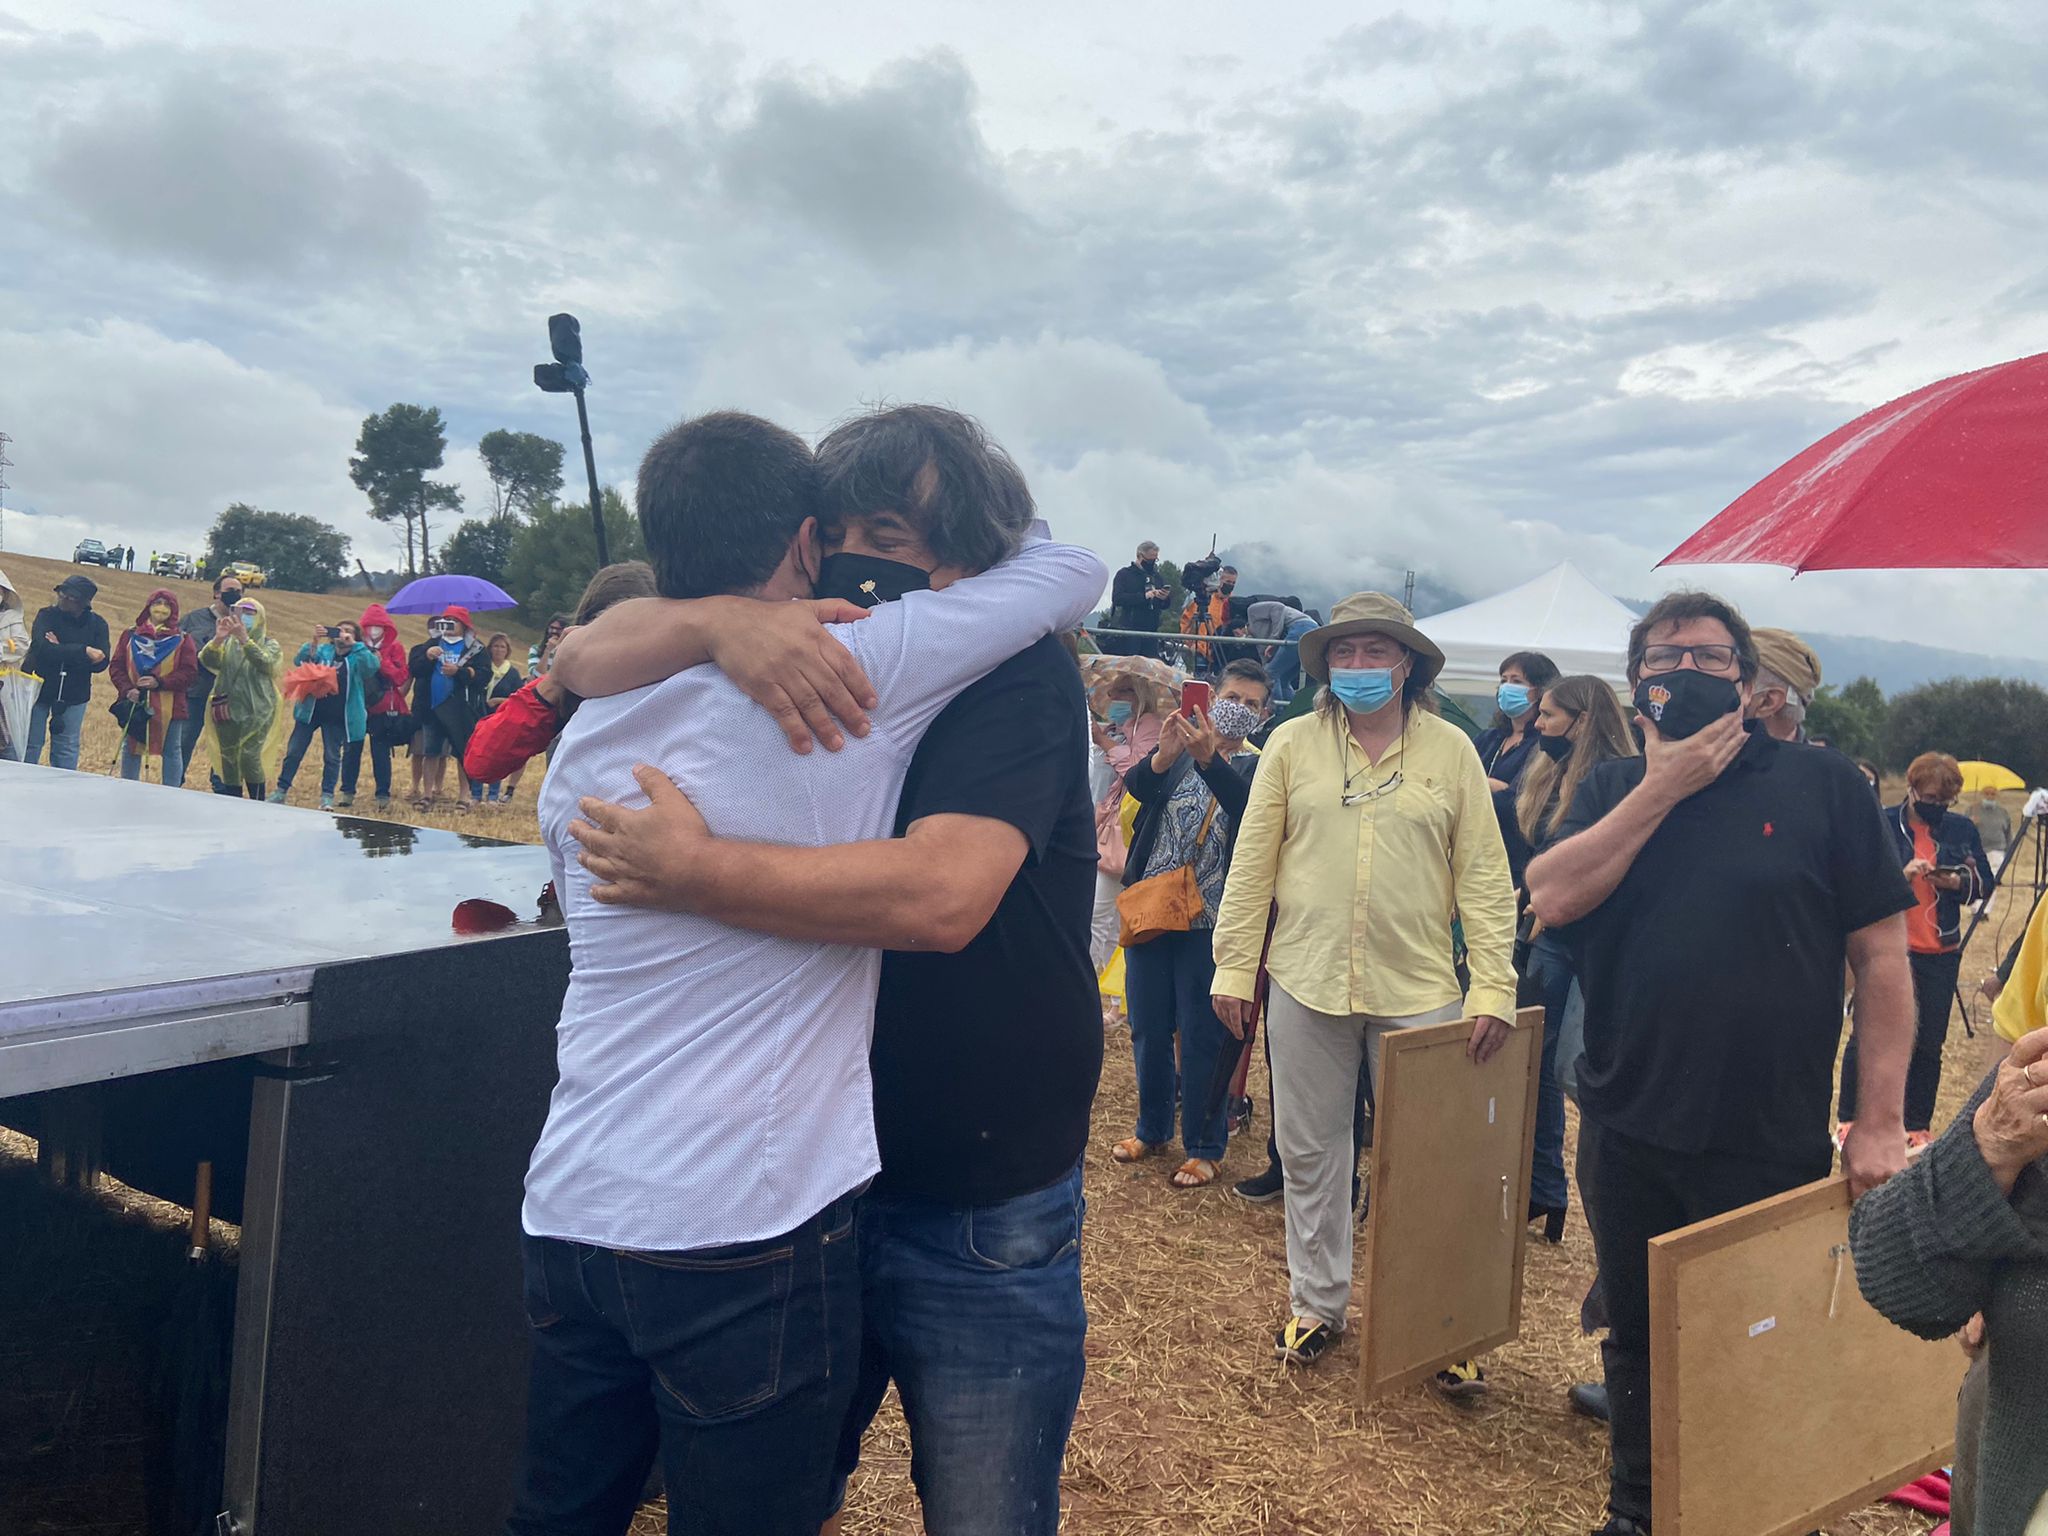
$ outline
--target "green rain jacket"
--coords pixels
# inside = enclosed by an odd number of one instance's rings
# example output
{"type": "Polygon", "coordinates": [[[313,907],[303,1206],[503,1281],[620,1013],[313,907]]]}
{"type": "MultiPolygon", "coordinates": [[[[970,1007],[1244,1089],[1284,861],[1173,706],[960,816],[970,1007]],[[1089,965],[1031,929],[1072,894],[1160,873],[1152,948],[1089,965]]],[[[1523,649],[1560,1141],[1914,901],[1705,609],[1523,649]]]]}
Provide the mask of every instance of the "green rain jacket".
{"type": "Polygon", "coordinates": [[[217,677],[208,706],[206,733],[213,752],[215,773],[227,784],[262,784],[268,780],[267,764],[285,718],[276,684],[282,658],[279,645],[267,637],[267,616],[260,602],[245,593],[235,609],[244,615],[249,638],[229,637],[224,629],[217,629],[213,640],[200,652],[200,663],[217,677]]]}

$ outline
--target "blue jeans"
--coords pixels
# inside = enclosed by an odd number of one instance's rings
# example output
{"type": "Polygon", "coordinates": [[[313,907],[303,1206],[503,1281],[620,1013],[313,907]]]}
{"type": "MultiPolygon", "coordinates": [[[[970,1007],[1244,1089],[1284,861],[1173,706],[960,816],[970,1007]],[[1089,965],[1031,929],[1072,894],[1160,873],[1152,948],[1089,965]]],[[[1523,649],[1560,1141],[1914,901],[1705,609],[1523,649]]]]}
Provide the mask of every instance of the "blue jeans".
{"type": "Polygon", "coordinates": [[[187,696],[187,717],[183,720],[171,720],[166,729],[164,758],[166,765],[165,783],[184,784],[206,723],[207,699],[203,696],[187,696]],[[175,777],[169,772],[174,740],[177,753],[177,773],[175,777]]]}
{"type": "Polygon", "coordinates": [[[1300,687],[1301,675],[1298,640],[1317,626],[1313,620],[1304,619],[1292,622],[1284,632],[1284,643],[1280,645],[1267,668],[1273,682],[1272,697],[1275,704],[1290,700],[1300,687]]]}
{"type": "Polygon", "coordinates": [[[1204,929],[1168,933],[1126,949],[1126,982],[1138,1091],[1137,1139],[1155,1145],[1173,1141],[1177,1096],[1185,1155],[1220,1162],[1227,1146],[1227,1104],[1220,1099],[1210,1114],[1208,1095],[1221,1058],[1237,1044],[1214,1014],[1210,989],[1213,979],[1212,930],[1204,929]],[[1175,1037],[1179,1040],[1178,1083],[1175,1064],[1175,1037]]]}
{"type": "Polygon", "coordinates": [[[87,701],[66,705],[47,706],[39,701],[33,704],[28,731],[25,761],[32,764],[41,763],[46,732],[50,743],[49,761],[51,766],[63,769],[76,769],[78,764],[83,722],[87,701]]]}
{"type": "Polygon", "coordinates": [[[1559,1042],[1574,976],[1570,955],[1563,942],[1544,932],[1533,942],[1528,963],[1530,981],[1538,987],[1545,1016],[1534,1139],[1531,1202],[1551,1210],[1569,1208],[1569,1185],[1564,1168],[1565,1098],[1558,1066],[1559,1042]]]}
{"type": "Polygon", "coordinates": [[[860,1440],[894,1379],[911,1437],[911,1477],[920,1497],[926,1536],[1057,1536],[1062,1462],[1083,1382],[1087,1318],[1080,1287],[1081,1168],[1043,1189],[988,1206],[957,1208],[909,1197],[869,1196],[861,1208],[860,1239],[864,1333],[860,1378],[844,1426],[834,1507],[859,1459],[860,1440]]]}
{"type": "Polygon", "coordinates": [[[814,1536],[828,1515],[836,1443],[854,1387],[860,1348],[860,1272],[856,1247],[856,1196],[849,1192],[789,1233],[762,1241],[686,1252],[635,1253],[523,1235],[525,1305],[533,1341],[524,1483],[506,1527],[507,1536],[617,1536],[626,1531],[658,1451],[670,1501],[670,1531],[688,1536],[814,1536]]]}
{"type": "MultiPolygon", "coordinates": [[[[177,787],[183,785],[185,773],[183,722],[174,719],[166,723],[160,767],[161,782],[168,786],[177,787]]],[[[144,763],[144,755],[130,753],[126,741],[119,746],[120,777],[131,781],[140,779],[144,763]]]]}
{"type": "Polygon", "coordinates": [[[323,750],[321,788],[323,796],[333,794],[340,770],[346,729],[344,721],[336,719],[322,722],[295,721],[276,783],[278,792],[289,792],[299,766],[316,730],[321,735],[323,750]]]}

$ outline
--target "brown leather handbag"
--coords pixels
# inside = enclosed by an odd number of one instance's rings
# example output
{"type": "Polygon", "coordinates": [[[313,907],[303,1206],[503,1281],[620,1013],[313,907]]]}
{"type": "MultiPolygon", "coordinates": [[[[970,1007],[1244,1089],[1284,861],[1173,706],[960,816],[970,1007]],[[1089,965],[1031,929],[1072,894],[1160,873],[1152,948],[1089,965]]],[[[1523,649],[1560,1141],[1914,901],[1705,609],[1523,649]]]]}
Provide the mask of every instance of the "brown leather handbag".
{"type": "Polygon", "coordinates": [[[1126,948],[1149,941],[1167,932],[1187,932],[1205,909],[1194,871],[1194,863],[1210,831],[1218,809],[1213,801],[1198,835],[1195,850],[1188,863],[1141,880],[1119,892],[1116,902],[1120,921],[1120,943],[1126,948]]]}

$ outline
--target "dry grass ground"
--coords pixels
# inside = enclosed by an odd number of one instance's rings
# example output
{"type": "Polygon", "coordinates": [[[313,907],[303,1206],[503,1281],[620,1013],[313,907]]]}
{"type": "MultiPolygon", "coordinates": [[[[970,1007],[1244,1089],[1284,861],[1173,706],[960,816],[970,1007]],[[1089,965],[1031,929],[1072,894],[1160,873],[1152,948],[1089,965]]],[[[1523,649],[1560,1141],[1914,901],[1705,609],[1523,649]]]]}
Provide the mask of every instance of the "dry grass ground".
{"type": "MultiPolygon", "coordinates": [[[[1422,1387],[1364,1410],[1354,1405],[1355,1347],[1348,1342],[1312,1372],[1283,1369],[1271,1361],[1271,1337],[1287,1306],[1281,1209],[1246,1206],[1227,1187],[1264,1165],[1264,1070],[1254,1074],[1260,1117],[1251,1135],[1233,1144],[1216,1187],[1183,1194],[1165,1183],[1166,1160],[1133,1169],[1113,1164],[1107,1149],[1134,1124],[1135,1093],[1127,1030],[1111,1025],[1086,1172],[1084,1283],[1091,1320],[1088,1381],[1065,1468],[1066,1529],[1092,1536],[1292,1536],[1565,1533],[1591,1530],[1601,1513],[1607,1463],[1603,1429],[1568,1412],[1565,1394],[1572,1382],[1598,1377],[1598,1347],[1577,1332],[1577,1307],[1594,1268],[1589,1233],[1575,1210],[1562,1246],[1529,1245],[1523,1339],[1486,1360],[1495,1391],[1477,1411],[1454,1410],[1422,1387]]],[[[849,1536],[908,1536],[920,1529],[901,1420],[889,1409],[871,1434],[845,1522],[849,1536]]],[[[2018,931],[2033,892],[2024,882],[2014,897],[2002,896],[1963,965],[1966,989],[1992,966],[2018,931]]],[[[480,818],[394,810],[394,818],[535,842],[534,777],[513,809],[480,818]]],[[[1959,1022],[1951,1037],[1938,1126],[1951,1117],[1980,1074],[1981,1042],[1966,1039],[1959,1022]]],[[[1838,1521],[1830,1530],[1875,1535],[1926,1531],[1931,1521],[1880,1505],[1838,1521]]],[[[106,771],[117,734],[102,706],[90,711],[83,767],[106,771]]],[[[287,635],[303,630],[338,599],[286,599],[287,635]]],[[[132,612],[150,583],[142,577],[109,577],[106,587],[135,594],[103,609],[132,612]]],[[[648,1536],[665,1528],[659,1509],[649,1508],[635,1528],[648,1536]]],[[[302,771],[294,802],[309,803],[318,785],[302,771]]],[[[31,589],[20,568],[39,564],[8,557],[5,567],[31,589]]]]}

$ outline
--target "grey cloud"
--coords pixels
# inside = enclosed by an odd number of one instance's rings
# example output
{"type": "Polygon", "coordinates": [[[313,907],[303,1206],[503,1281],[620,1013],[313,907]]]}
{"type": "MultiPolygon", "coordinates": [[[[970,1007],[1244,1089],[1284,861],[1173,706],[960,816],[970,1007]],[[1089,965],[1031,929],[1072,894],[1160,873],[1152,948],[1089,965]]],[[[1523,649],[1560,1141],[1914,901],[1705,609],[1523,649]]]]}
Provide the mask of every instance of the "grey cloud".
{"type": "Polygon", "coordinates": [[[1465,49],[1473,35],[1448,23],[1422,22],[1403,10],[1343,29],[1324,46],[1321,59],[1311,68],[1310,78],[1319,80],[1351,71],[1367,72],[1389,66],[1410,66],[1428,64],[1465,49]]]}
{"type": "Polygon", "coordinates": [[[889,65],[864,85],[850,89],[780,76],[761,84],[747,118],[723,144],[718,162],[727,195],[740,206],[773,209],[877,263],[909,263],[921,267],[969,253],[996,253],[1023,234],[1021,215],[1006,195],[1001,176],[974,120],[976,91],[972,78],[956,55],[939,51],[889,65]]]}
{"type": "Polygon", "coordinates": [[[226,79],[191,72],[138,100],[110,90],[88,110],[56,122],[34,170],[34,187],[51,204],[115,249],[161,257],[220,277],[269,279],[314,273],[349,280],[397,262],[418,248],[426,232],[430,200],[419,180],[378,149],[321,136],[276,95],[226,79]]]}

